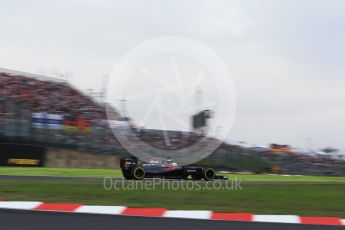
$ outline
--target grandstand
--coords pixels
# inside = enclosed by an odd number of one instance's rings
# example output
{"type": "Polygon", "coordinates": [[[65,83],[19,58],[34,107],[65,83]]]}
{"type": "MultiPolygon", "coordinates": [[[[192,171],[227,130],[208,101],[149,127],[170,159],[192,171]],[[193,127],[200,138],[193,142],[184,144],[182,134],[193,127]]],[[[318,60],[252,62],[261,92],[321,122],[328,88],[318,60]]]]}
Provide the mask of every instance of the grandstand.
{"type": "MultiPolygon", "coordinates": [[[[24,142],[52,148],[72,149],[80,151],[111,155],[127,155],[128,153],[114,136],[109,126],[106,111],[103,104],[99,104],[64,80],[39,75],[4,69],[0,69],[0,134],[2,142],[14,141],[18,143],[24,142]]],[[[246,147],[234,144],[223,143],[209,156],[198,164],[208,164],[220,169],[234,171],[272,172],[285,174],[324,175],[345,175],[345,165],[342,159],[332,159],[327,156],[311,156],[296,152],[281,150],[281,148],[268,149],[261,149],[246,147]]],[[[165,150],[176,150],[191,146],[199,140],[199,136],[192,132],[166,131],[171,142],[169,146],[164,144],[164,136],[161,130],[142,129],[138,130],[132,123],[128,125],[136,136],[153,147],[165,150]]],[[[113,109],[115,115],[120,119],[120,115],[113,109]]]]}
{"type": "Polygon", "coordinates": [[[51,77],[39,74],[36,74],[19,71],[2,68],[0,68],[0,73],[3,75],[13,76],[16,77],[20,76],[28,78],[30,78],[42,81],[49,81],[59,83],[66,83],[66,80],[61,78],[51,77]]]}
{"type": "Polygon", "coordinates": [[[71,147],[99,151],[108,151],[112,149],[121,149],[120,146],[113,137],[110,130],[107,125],[106,113],[104,108],[89,97],[74,88],[64,80],[47,77],[40,75],[28,74],[21,72],[6,70],[0,73],[0,84],[2,89],[0,93],[1,131],[3,135],[14,137],[18,136],[26,139],[46,144],[71,147]]]}

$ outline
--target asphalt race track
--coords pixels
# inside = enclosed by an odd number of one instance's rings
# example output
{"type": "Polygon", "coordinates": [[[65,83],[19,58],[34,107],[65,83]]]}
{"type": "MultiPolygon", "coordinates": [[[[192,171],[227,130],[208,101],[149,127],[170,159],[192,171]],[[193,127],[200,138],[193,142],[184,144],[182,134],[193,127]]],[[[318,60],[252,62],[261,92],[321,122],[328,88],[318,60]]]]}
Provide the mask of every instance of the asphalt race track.
{"type": "Polygon", "coordinates": [[[343,227],[310,225],[290,224],[261,223],[245,222],[216,221],[208,220],[173,219],[167,218],[141,217],[106,215],[85,214],[75,213],[48,212],[2,209],[0,212],[0,230],[40,230],[38,229],[60,230],[70,229],[77,230],[89,230],[101,229],[107,230],[122,229],[145,230],[157,230],[161,229],[165,230],[188,229],[186,228],[201,230],[211,229],[214,230],[238,229],[245,230],[256,230],[260,229],[271,230],[320,230],[343,229],[343,227]]]}

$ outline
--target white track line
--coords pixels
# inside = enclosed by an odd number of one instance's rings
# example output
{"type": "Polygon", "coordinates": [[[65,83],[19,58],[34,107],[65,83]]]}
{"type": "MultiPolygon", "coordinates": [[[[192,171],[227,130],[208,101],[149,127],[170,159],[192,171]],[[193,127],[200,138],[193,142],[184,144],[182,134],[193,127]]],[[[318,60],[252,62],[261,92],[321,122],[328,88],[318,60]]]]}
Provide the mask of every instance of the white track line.
{"type": "Polygon", "coordinates": [[[22,201],[1,201],[0,204],[0,208],[16,209],[29,210],[33,209],[37,207],[42,204],[42,202],[38,202],[22,201]]]}
{"type": "Polygon", "coordinates": [[[295,215],[254,215],[253,221],[260,222],[265,222],[282,223],[300,223],[299,217],[295,215]]]}
{"type": "Polygon", "coordinates": [[[87,213],[104,214],[120,214],[128,207],[122,206],[82,206],[78,208],[73,212],[82,213],[87,213]]]}
{"type": "Polygon", "coordinates": [[[167,210],[163,215],[163,217],[180,218],[200,219],[211,219],[212,213],[211,211],[193,211],[175,210],[167,210]]]}

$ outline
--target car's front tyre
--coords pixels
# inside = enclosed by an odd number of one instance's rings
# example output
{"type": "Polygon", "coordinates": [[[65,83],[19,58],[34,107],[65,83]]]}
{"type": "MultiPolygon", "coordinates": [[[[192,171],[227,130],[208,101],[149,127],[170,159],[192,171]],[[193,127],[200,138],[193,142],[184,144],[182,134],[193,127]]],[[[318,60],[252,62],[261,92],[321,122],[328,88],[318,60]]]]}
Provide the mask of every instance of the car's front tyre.
{"type": "Polygon", "coordinates": [[[203,179],[207,181],[211,181],[215,179],[216,175],[215,171],[211,168],[207,168],[203,170],[203,176],[202,174],[203,179]]]}

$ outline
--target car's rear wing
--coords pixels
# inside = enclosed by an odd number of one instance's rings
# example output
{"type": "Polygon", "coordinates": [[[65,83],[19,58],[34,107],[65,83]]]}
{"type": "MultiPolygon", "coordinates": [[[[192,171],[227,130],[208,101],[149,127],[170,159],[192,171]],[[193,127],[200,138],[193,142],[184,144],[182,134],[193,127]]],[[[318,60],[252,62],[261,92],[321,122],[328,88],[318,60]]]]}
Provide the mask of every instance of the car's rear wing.
{"type": "Polygon", "coordinates": [[[123,157],[125,158],[121,158],[120,161],[120,167],[121,169],[125,168],[126,165],[127,167],[126,166],[127,169],[129,165],[130,167],[134,167],[136,164],[137,166],[138,160],[136,157],[123,157]]]}

